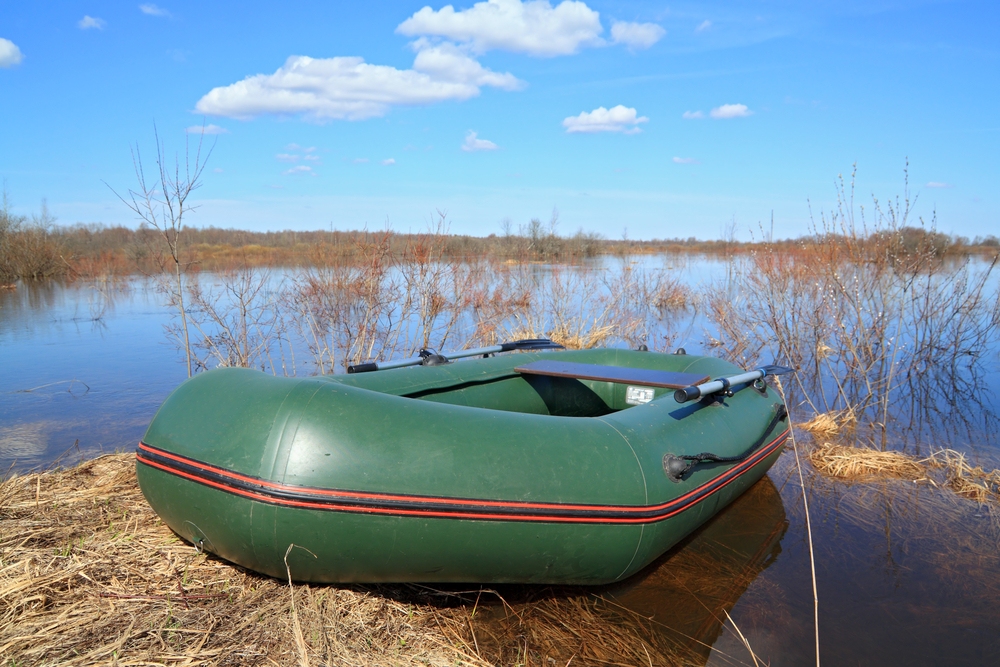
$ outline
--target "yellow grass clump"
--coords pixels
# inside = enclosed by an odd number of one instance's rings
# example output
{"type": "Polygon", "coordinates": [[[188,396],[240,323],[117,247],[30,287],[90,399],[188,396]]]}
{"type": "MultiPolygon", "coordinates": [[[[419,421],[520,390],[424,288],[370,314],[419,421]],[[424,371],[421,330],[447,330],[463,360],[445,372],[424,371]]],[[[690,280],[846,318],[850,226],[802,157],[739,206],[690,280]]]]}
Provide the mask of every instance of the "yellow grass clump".
{"type": "Polygon", "coordinates": [[[815,469],[822,474],[843,479],[855,479],[873,477],[891,477],[916,482],[925,481],[934,485],[950,489],[960,496],[974,500],[981,504],[1000,503],[1000,470],[989,470],[969,464],[965,454],[949,449],[939,450],[928,457],[921,459],[896,451],[882,451],[867,447],[859,447],[825,442],[814,449],[809,456],[815,469]]]}
{"type": "Polygon", "coordinates": [[[856,423],[856,417],[854,413],[847,410],[816,414],[811,420],[798,425],[799,427],[815,436],[826,437],[831,437],[854,427],[856,423]]]}

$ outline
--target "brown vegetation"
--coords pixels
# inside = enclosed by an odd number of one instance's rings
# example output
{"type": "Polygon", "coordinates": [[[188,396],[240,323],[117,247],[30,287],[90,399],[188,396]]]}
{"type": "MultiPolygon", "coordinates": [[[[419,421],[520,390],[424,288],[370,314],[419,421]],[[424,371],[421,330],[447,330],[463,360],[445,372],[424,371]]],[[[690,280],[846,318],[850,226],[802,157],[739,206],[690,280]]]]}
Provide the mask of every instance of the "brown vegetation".
{"type": "Polygon", "coordinates": [[[843,479],[856,480],[890,477],[916,482],[926,482],[939,487],[950,489],[960,496],[974,500],[981,504],[1000,504],[1000,470],[984,470],[982,466],[974,466],[969,463],[965,454],[949,449],[940,450],[925,458],[919,458],[895,451],[882,451],[871,448],[825,442],[811,451],[810,458],[815,469],[823,474],[843,479]]]}
{"type": "MultiPolygon", "coordinates": [[[[712,540],[676,555],[676,567],[652,574],[669,580],[654,582],[656,591],[667,591],[689,606],[693,617],[676,616],[685,633],[674,631],[615,602],[614,597],[584,589],[522,588],[506,601],[499,591],[482,588],[443,590],[417,585],[349,586],[300,585],[255,574],[194,549],[171,532],[147,506],[137,485],[132,454],[115,454],[88,461],[72,469],[11,477],[0,484],[0,655],[18,665],[160,664],[171,665],[397,665],[401,664],[462,665],[518,664],[527,666],[635,664],[680,665],[701,663],[725,622],[724,617],[775,547],[785,524],[777,516],[774,533],[760,547],[739,555],[712,540]],[[712,572],[710,594],[704,594],[706,570],[712,572]]],[[[750,497],[750,502],[781,510],[772,484],[750,497]]],[[[672,615],[672,605],[651,598],[648,602],[672,615]]],[[[731,527],[722,524],[717,532],[725,538],[731,527]]]]}
{"type": "Polygon", "coordinates": [[[736,262],[728,283],[716,287],[709,296],[709,313],[720,331],[718,343],[729,357],[749,366],[764,354],[770,354],[798,369],[795,390],[817,414],[836,410],[878,431],[882,447],[886,447],[886,426],[890,419],[890,396],[904,391],[912,397],[945,386],[951,393],[962,390],[963,375],[975,368],[993,337],[1000,310],[987,287],[998,256],[978,265],[946,258],[939,235],[932,228],[918,233],[909,224],[912,203],[908,198],[884,203],[874,200],[874,213],[867,218],[862,207],[856,215],[853,188],[840,181],[838,209],[820,218],[814,236],[788,249],[766,241],[736,262]]]}
{"type": "Polygon", "coordinates": [[[8,286],[18,279],[37,280],[55,277],[64,274],[67,268],[61,258],[58,243],[53,239],[52,232],[54,220],[50,215],[44,201],[39,215],[34,215],[30,218],[13,214],[7,191],[5,187],[0,197],[0,286],[8,286]]]}
{"type": "MultiPolygon", "coordinates": [[[[160,664],[179,665],[206,664],[302,664],[295,639],[289,583],[256,575],[196,551],[177,538],[153,513],[142,497],[135,479],[133,455],[112,455],[90,461],[72,470],[15,477],[0,485],[0,554],[0,654],[20,665],[160,664]]],[[[436,665],[477,664],[442,636],[432,608],[422,608],[365,590],[295,587],[296,609],[309,657],[321,658],[328,664],[390,665],[405,661],[436,665]]]]}

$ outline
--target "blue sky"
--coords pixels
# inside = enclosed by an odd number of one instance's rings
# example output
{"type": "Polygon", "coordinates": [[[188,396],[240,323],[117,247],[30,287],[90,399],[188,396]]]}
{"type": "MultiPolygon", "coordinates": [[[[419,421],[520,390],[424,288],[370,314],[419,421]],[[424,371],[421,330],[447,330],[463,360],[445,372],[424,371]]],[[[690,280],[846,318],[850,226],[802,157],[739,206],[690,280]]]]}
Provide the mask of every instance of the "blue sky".
{"type": "Polygon", "coordinates": [[[105,183],[122,192],[134,185],[130,147],[152,157],[154,123],[171,154],[201,137],[188,128],[209,127],[215,145],[191,224],[251,229],[392,228],[398,231],[422,231],[438,210],[448,213],[451,232],[484,235],[499,232],[504,217],[518,225],[559,212],[559,232],[594,231],[611,238],[718,237],[733,220],[744,240],[760,222],[782,237],[809,233],[809,215],[834,206],[834,179],[858,163],[858,200],[901,196],[906,159],[918,215],[937,215],[939,230],[968,236],[1000,234],[1000,50],[998,5],[986,2],[564,2],[364,3],[24,2],[1,1],[0,12],[0,171],[18,213],[37,212],[43,197],[60,223],[137,224],[105,183]]]}

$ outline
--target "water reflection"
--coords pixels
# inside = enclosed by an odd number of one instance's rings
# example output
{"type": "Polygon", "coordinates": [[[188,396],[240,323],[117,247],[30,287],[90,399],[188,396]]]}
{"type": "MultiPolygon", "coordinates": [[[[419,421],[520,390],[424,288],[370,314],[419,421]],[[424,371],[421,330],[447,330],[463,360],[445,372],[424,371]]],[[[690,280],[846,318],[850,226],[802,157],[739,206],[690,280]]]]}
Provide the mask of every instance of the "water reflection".
{"type": "Polygon", "coordinates": [[[84,456],[133,447],[166,395],[185,378],[174,349],[164,344],[163,327],[170,315],[143,278],[123,285],[48,282],[20,284],[17,289],[0,292],[0,467],[20,469],[49,465],[66,452],[73,452],[62,462],[70,462],[84,456]]]}
{"type": "Polygon", "coordinates": [[[640,573],[621,583],[599,588],[508,586],[478,594],[475,616],[469,619],[470,639],[485,659],[498,664],[665,664],[706,664],[712,654],[713,646],[724,632],[734,632],[726,617],[750,585],[777,559],[788,524],[780,493],[767,476],[701,528],[640,573]]]}
{"type": "Polygon", "coordinates": [[[697,657],[706,662],[727,621],[727,616],[755,579],[776,560],[781,552],[781,542],[788,528],[788,523],[780,494],[771,479],[766,476],[731,505],[681,544],[635,577],[606,591],[602,594],[629,609],[651,619],[691,659],[697,657]]]}

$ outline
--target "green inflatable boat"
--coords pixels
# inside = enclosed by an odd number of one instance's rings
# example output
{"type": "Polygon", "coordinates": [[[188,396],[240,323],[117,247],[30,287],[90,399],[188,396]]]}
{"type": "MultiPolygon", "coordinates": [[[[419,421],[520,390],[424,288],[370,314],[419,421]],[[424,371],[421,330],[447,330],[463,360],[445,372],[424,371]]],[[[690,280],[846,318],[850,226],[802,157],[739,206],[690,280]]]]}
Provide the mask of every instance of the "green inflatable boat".
{"type": "Polygon", "coordinates": [[[314,582],[503,582],[601,584],[621,580],[643,568],[753,485],[777,459],[789,430],[782,398],[762,380],[768,369],[747,373],[717,358],[605,349],[517,353],[451,362],[435,355],[428,365],[303,379],[274,377],[254,370],[231,368],[205,372],[179,386],[162,405],[137,449],[137,477],[146,499],[165,522],[184,539],[231,562],[274,576],[314,582]]]}

